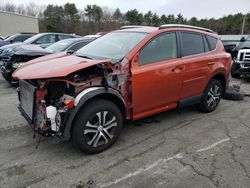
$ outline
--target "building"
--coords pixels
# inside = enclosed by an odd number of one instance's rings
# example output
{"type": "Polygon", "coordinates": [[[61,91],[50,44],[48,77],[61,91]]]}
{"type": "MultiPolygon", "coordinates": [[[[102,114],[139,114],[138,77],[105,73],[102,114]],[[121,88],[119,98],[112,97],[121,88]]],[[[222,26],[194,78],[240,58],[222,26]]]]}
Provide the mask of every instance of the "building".
{"type": "Polygon", "coordinates": [[[4,36],[3,37],[15,34],[19,32],[32,32],[37,33],[39,32],[38,25],[38,18],[33,17],[19,14],[2,11],[0,11],[0,36],[4,36]]]}

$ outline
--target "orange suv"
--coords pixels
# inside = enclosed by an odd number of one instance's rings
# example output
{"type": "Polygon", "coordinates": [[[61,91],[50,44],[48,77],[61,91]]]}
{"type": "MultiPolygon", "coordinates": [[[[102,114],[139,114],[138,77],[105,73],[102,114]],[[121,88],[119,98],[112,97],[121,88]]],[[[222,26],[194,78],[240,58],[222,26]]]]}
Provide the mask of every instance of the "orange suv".
{"type": "Polygon", "coordinates": [[[135,120],[161,112],[176,108],[195,104],[202,112],[213,112],[217,107],[229,81],[231,58],[230,54],[226,53],[218,35],[209,29],[185,25],[163,25],[158,28],[154,27],[130,26],[107,34],[82,48],[73,54],[63,52],[35,59],[31,61],[14,72],[13,77],[19,80],[20,87],[18,91],[20,103],[19,108],[22,114],[31,124],[35,132],[45,136],[56,136],[66,140],[72,139],[73,143],[81,150],[88,153],[98,153],[110,147],[116,140],[126,119],[135,120]]]}

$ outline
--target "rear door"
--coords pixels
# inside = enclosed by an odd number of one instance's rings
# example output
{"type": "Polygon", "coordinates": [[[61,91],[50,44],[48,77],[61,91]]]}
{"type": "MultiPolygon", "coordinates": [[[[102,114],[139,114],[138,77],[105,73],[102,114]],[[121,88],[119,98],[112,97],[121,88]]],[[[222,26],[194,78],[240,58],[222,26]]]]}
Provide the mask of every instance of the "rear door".
{"type": "Polygon", "coordinates": [[[147,43],[139,52],[137,64],[132,63],[132,95],[133,115],[133,119],[137,119],[176,107],[180,96],[182,82],[181,73],[182,66],[177,53],[177,36],[175,32],[167,32],[156,36],[147,43]]]}
{"type": "Polygon", "coordinates": [[[183,66],[184,68],[182,72],[183,81],[183,85],[181,95],[181,99],[184,99],[192,97],[201,95],[206,85],[208,80],[208,76],[210,75],[210,66],[211,56],[208,52],[209,48],[205,35],[193,32],[180,32],[181,46],[181,53],[183,66]]]}

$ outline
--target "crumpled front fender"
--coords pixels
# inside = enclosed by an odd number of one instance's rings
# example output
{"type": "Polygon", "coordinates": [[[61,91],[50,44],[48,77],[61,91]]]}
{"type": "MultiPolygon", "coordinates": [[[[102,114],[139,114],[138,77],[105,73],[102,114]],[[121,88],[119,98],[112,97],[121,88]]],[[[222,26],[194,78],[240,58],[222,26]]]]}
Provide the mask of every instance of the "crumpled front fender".
{"type": "MultiPolygon", "coordinates": [[[[125,112],[125,102],[121,94],[116,90],[112,88],[96,87],[91,87],[84,90],[80,93],[77,96],[74,101],[74,105],[75,107],[68,112],[68,115],[66,121],[65,119],[65,124],[63,133],[63,137],[65,140],[69,140],[71,136],[71,128],[75,118],[76,117],[78,113],[87,101],[93,98],[103,94],[110,95],[113,97],[116,97],[119,101],[120,99],[120,103],[123,104],[123,109],[125,112]]],[[[119,106],[120,108],[122,107],[120,106],[119,106]]]]}

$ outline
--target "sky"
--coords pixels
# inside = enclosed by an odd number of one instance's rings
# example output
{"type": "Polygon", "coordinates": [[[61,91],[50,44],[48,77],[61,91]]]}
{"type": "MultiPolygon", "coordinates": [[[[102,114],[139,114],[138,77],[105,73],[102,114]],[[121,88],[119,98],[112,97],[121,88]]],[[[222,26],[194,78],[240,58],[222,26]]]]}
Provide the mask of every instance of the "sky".
{"type": "Polygon", "coordinates": [[[200,18],[218,18],[226,15],[239,13],[240,12],[244,14],[250,12],[250,0],[210,0],[206,1],[200,0],[44,0],[40,1],[32,0],[0,0],[3,2],[9,2],[17,4],[26,4],[30,2],[34,2],[37,4],[53,4],[62,5],[68,2],[76,4],[77,8],[82,9],[88,4],[96,4],[102,7],[105,6],[109,7],[113,9],[118,8],[123,12],[136,8],[140,12],[146,13],[150,10],[157,13],[159,15],[166,14],[166,15],[170,14],[174,14],[176,15],[180,13],[187,18],[195,17],[200,18]]]}

